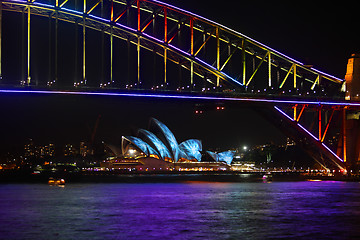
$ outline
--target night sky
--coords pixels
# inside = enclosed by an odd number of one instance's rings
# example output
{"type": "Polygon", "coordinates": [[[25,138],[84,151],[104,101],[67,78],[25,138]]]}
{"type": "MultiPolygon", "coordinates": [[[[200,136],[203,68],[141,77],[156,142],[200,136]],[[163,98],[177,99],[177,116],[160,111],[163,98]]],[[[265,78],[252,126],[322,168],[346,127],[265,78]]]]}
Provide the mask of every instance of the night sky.
{"type": "MultiPolygon", "coordinates": [[[[285,137],[276,129],[249,108],[229,109],[222,111],[210,111],[200,115],[194,114],[194,102],[186,101],[154,100],[116,97],[48,95],[0,94],[0,152],[22,148],[27,139],[31,138],[38,144],[45,144],[52,142],[59,146],[66,143],[77,144],[81,141],[89,140],[97,118],[101,115],[98,129],[96,135],[96,140],[118,145],[122,135],[135,134],[137,128],[148,128],[149,117],[154,117],[166,124],[177,138],[178,142],[191,138],[201,139],[205,148],[221,148],[225,150],[229,148],[273,142],[278,143],[285,143],[285,137]]],[[[264,44],[306,64],[314,65],[317,69],[341,78],[345,75],[347,59],[351,54],[360,51],[360,36],[356,28],[359,23],[357,16],[355,2],[351,3],[328,2],[322,5],[318,2],[310,1],[299,1],[295,4],[290,4],[283,1],[242,1],[238,3],[234,1],[182,0],[167,0],[166,2],[222,24],[246,35],[264,44]],[[232,6],[236,3],[241,5],[232,6]]],[[[13,28],[14,24],[3,20],[4,30],[13,28]]],[[[4,35],[4,44],[9,40],[4,35]]],[[[11,50],[4,49],[5,54],[11,50]]],[[[8,66],[4,62],[2,67],[8,66]]],[[[19,21],[14,25],[20,25],[19,21]]]]}

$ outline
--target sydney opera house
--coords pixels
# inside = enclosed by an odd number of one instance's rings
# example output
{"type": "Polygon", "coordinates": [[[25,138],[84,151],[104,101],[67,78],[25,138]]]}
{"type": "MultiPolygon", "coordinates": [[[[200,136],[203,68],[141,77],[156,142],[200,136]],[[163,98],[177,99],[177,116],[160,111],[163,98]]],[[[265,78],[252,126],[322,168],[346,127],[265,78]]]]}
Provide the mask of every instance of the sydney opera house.
{"type": "Polygon", "coordinates": [[[149,130],[143,129],[139,129],[136,136],[123,136],[121,143],[122,155],[102,163],[102,167],[109,169],[115,169],[137,171],[210,171],[229,170],[235,152],[229,151],[218,153],[207,151],[203,151],[201,140],[195,139],[191,139],[178,143],[174,135],[166,125],[154,118],[150,118],[149,130]]]}

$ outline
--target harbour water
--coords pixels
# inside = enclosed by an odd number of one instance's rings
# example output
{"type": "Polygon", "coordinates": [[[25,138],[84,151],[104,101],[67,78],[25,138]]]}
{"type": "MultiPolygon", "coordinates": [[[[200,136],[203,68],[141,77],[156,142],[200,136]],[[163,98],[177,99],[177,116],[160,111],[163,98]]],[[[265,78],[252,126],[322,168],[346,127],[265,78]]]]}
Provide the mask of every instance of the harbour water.
{"type": "Polygon", "coordinates": [[[71,183],[63,187],[40,184],[0,184],[0,239],[282,239],[360,239],[360,182],[322,181],[270,182],[239,182],[235,183],[193,182],[169,183],[71,183]]]}

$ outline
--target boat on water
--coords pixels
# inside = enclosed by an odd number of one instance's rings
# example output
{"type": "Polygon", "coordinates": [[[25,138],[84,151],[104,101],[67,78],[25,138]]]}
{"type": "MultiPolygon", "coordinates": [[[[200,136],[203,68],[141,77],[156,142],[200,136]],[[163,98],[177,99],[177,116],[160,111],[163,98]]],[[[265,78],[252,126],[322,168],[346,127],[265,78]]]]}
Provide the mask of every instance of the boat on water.
{"type": "Polygon", "coordinates": [[[264,181],[272,181],[273,176],[272,175],[269,171],[268,173],[265,173],[262,178],[264,181]]]}
{"type": "Polygon", "coordinates": [[[56,178],[50,177],[48,181],[48,184],[51,185],[65,185],[65,180],[61,178],[56,178]]]}

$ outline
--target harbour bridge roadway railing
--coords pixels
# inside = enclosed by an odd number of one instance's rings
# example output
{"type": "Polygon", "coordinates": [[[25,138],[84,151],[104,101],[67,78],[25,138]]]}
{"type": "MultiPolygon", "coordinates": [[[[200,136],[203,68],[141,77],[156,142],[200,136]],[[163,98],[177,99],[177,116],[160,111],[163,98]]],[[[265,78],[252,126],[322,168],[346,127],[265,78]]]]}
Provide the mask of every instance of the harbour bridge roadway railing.
{"type": "MultiPolygon", "coordinates": [[[[260,94],[262,101],[276,105],[273,109],[286,121],[290,121],[299,132],[307,135],[307,139],[316,140],[323,155],[321,159],[327,158],[338,167],[345,168],[344,160],[339,150],[337,154],[324,144],[332,124],[330,124],[339,109],[345,109],[349,105],[335,104],[309,104],[303,99],[322,97],[333,99],[343,95],[345,89],[344,80],[335,77],[304,64],[242,34],[210,20],[168,4],[153,0],[27,0],[1,0],[0,19],[4,10],[20,13],[23,20],[23,35],[25,44],[23,48],[24,76],[14,82],[2,71],[0,63],[1,88],[21,86],[25,89],[14,88],[8,91],[29,91],[24,87],[29,87],[39,93],[61,93],[55,89],[66,89],[67,93],[85,94],[99,94],[103,89],[103,93],[137,90],[153,91],[151,95],[162,96],[162,90],[176,92],[175,96],[183,96],[187,97],[215,95],[219,101],[222,95],[228,99],[251,99],[260,94]],[[31,22],[35,15],[49,18],[49,28],[54,25],[54,29],[49,30],[49,41],[53,42],[54,48],[48,50],[51,57],[51,78],[42,81],[32,76],[32,55],[41,50],[31,48],[31,41],[36,41],[31,35],[32,27],[31,22]],[[72,84],[64,83],[59,75],[58,47],[60,38],[58,28],[59,22],[73,23],[80,36],[81,43],[75,54],[81,56],[80,64],[74,66],[74,73],[81,72],[81,76],[74,75],[72,84]],[[92,80],[89,73],[88,55],[93,49],[86,45],[91,41],[89,36],[91,31],[98,31],[102,36],[106,35],[109,47],[106,61],[110,67],[101,79],[92,80]],[[121,39],[127,43],[128,61],[131,54],[137,59],[134,67],[127,70],[135,69],[133,76],[129,72],[126,80],[116,73],[118,66],[114,65],[119,58],[119,52],[114,50],[121,39]],[[307,110],[317,112],[318,134],[314,135],[311,130],[299,124],[305,118],[307,110]],[[150,70],[159,75],[149,79],[149,67],[145,67],[145,54],[153,54],[157,58],[161,58],[161,66],[155,64],[156,69],[161,69],[161,73],[150,70]],[[283,95],[299,98],[299,102],[281,103],[272,100],[276,96],[281,99],[283,95]],[[173,71],[175,65],[180,71],[173,71]],[[90,87],[97,91],[89,91],[90,87]]],[[[0,27],[0,40],[5,33],[0,27]]],[[[105,68],[103,59],[99,67],[105,68]]],[[[96,43],[100,47],[104,44],[96,43]]]]}

